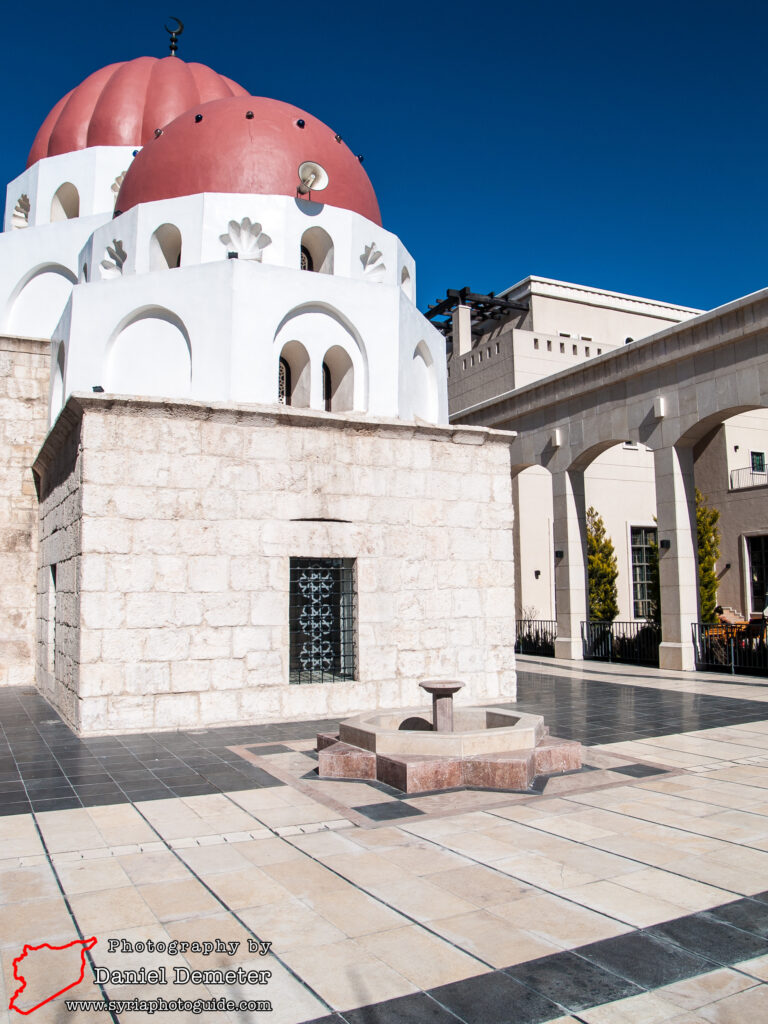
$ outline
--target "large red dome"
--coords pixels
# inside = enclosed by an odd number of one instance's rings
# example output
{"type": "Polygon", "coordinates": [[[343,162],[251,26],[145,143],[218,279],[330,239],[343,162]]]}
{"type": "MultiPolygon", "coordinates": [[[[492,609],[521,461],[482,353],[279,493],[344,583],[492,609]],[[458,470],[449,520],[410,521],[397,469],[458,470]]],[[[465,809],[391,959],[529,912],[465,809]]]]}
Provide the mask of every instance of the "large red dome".
{"type": "Polygon", "coordinates": [[[55,105],[38,131],[27,161],[28,168],[42,158],[96,146],[143,146],[153,135],[155,129],[166,125],[184,111],[197,104],[226,97],[247,95],[246,90],[231,80],[198,63],[186,63],[176,56],[162,58],[143,57],[107,66],[93,73],[55,105]]]}
{"type": "Polygon", "coordinates": [[[357,157],[327,125],[298,108],[274,99],[237,96],[192,107],[151,139],[131,164],[118,195],[116,209],[125,212],[140,203],[204,193],[270,194],[296,196],[299,165],[308,160],[321,165],[329,177],[326,189],[313,193],[313,201],[351,210],[381,225],[379,208],[371,182],[357,157]]]}

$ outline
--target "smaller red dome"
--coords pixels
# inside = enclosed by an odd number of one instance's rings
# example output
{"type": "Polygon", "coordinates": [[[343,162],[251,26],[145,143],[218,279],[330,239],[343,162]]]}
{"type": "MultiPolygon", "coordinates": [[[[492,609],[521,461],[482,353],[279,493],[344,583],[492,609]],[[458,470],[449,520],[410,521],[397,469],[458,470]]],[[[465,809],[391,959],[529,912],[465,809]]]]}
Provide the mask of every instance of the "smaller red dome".
{"type": "Polygon", "coordinates": [[[27,168],[42,158],[99,146],[143,146],[152,136],[156,128],[162,127],[193,105],[225,97],[247,95],[246,90],[231,80],[198,63],[187,63],[176,57],[157,58],[141,57],[130,61],[113,64],[96,71],[60,100],[49,113],[38,132],[28,157],[27,168]]]}
{"type": "Polygon", "coordinates": [[[328,187],[313,194],[314,201],[356,212],[380,225],[380,213],[373,187],[359,160],[327,125],[298,108],[274,99],[237,96],[192,107],[152,138],[131,164],[118,195],[116,209],[124,212],[141,203],[204,193],[264,194],[296,196],[299,164],[309,161],[319,164],[328,174],[328,187]]]}

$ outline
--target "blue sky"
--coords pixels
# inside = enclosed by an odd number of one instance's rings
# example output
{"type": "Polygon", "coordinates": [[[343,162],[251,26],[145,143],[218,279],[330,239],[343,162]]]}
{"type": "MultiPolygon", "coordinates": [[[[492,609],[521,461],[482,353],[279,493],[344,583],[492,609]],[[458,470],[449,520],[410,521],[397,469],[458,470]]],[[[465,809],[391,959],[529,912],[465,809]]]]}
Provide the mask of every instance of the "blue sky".
{"type": "Polygon", "coordinates": [[[498,291],[531,273],[707,308],[768,285],[766,137],[768,8],[756,3],[673,2],[615,3],[458,3],[362,4],[358,2],[255,4],[180,2],[109,5],[94,15],[87,5],[41,2],[15,23],[14,41],[6,43],[3,65],[6,142],[0,154],[3,181],[20,174],[38,126],[58,98],[97,68],[113,61],[168,53],[163,22],[176,13],[185,23],[178,56],[206,63],[253,92],[297,103],[331,125],[364,160],[380,201],[385,226],[397,233],[416,258],[421,309],[455,287],[498,291]]]}

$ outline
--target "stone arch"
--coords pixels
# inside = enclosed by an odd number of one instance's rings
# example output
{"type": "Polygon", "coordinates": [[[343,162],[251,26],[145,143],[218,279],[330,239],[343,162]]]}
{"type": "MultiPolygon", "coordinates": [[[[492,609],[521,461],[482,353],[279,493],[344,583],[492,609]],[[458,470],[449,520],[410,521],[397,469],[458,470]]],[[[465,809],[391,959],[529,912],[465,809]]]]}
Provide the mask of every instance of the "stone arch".
{"type": "Polygon", "coordinates": [[[302,234],[301,245],[302,268],[320,273],[329,274],[334,274],[334,247],[332,237],[321,227],[316,225],[309,228],[302,234]]]}
{"type": "Polygon", "coordinates": [[[278,365],[278,375],[280,361],[284,361],[288,370],[287,376],[289,384],[284,404],[299,408],[308,408],[310,404],[310,388],[311,370],[309,354],[303,344],[296,340],[290,340],[285,343],[280,351],[278,365]]]}
{"type": "Polygon", "coordinates": [[[50,221],[55,222],[77,218],[80,214],[80,197],[77,188],[70,182],[65,182],[56,190],[51,202],[50,221]]]}
{"type": "Polygon", "coordinates": [[[404,265],[401,272],[400,285],[405,295],[412,301],[414,300],[414,295],[413,280],[407,267],[404,265]]]}
{"type": "Polygon", "coordinates": [[[425,341],[421,340],[414,349],[410,370],[411,380],[411,408],[413,416],[431,423],[437,423],[439,409],[436,369],[432,355],[425,341]]]}
{"type": "Polygon", "coordinates": [[[112,334],[105,351],[104,378],[106,390],[115,393],[175,398],[187,397],[190,392],[192,373],[192,345],[185,324],[175,313],[161,307],[148,307],[125,318],[112,334]]]}
{"type": "MultiPolygon", "coordinates": [[[[322,369],[325,354],[336,346],[340,347],[347,355],[353,367],[353,403],[347,408],[365,412],[368,406],[368,368],[367,353],[359,332],[339,310],[324,303],[315,302],[297,306],[283,317],[275,332],[273,350],[274,361],[273,366],[274,380],[278,379],[279,357],[283,352],[283,346],[292,341],[300,342],[307,353],[311,367],[310,406],[318,410],[326,408],[323,398],[322,369]]],[[[294,371],[291,363],[294,389],[296,385],[294,371]]]]}
{"type": "Polygon", "coordinates": [[[354,408],[354,368],[352,360],[346,349],[339,345],[335,345],[328,349],[323,359],[323,365],[327,370],[327,384],[326,410],[334,412],[349,411],[354,408]]]}
{"type": "Polygon", "coordinates": [[[169,223],[164,223],[155,230],[150,238],[149,267],[150,271],[177,268],[181,265],[182,243],[182,238],[180,230],[176,225],[169,223]]]}
{"type": "Polygon", "coordinates": [[[63,265],[50,263],[39,266],[29,272],[18,282],[9,299],[6,316],[7,329],[23,336],[50,338],[63,313],[77,279],[74,273],[63,265]]]}

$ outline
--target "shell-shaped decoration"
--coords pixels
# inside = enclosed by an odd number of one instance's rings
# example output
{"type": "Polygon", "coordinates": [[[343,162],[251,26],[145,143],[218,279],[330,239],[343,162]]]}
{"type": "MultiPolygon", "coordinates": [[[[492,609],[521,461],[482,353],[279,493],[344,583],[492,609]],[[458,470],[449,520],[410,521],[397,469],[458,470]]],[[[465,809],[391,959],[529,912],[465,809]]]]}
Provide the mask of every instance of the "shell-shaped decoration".
{"type": "Polygon", "coordinates": [[[111,190],[115,195],[116,198],[127,172],[123,171],[117,176],[111,186],[111,190]]]}
{"type": "Polygon", "coordinates": [[[372,281],[380,281],[384,279],[386,272],[386,267],[382,260],[382,255],[381,251],[377,250],[374,241],[370,245],[366,245],[363,253],[360,257],[365,276],[372,281]]]}
{"type": "Polygon", "coordinates": [[[256,261],[261,262],[264,249],[271,244],[272,239],[262,231],[262,224],[251,222],[250,218],[246,217],[239,222],[231,220],[228,226],[230,231],[219,236],[221,242],[226,248],[228,252],[236,252],[239,259],[256,261]]]}
{"type": "Polygon", "coordinates": [[[17,229],[22,229],[28,227],[28,220],[31,207],[30,201],[27,194],[22,194],[19,198],[15,206],[11,219],[12,228],[17,229]]]}
{"type": "Polygon", "coordinates": [[[112,245],[108,245],[106,249],[104,258],[101,262],[101,275],[103,279],[109,279],[117,277],[122,274],[124,264],[127,258],[127,254],[124,248],[121,240],[113,239],[112,245]]]}

